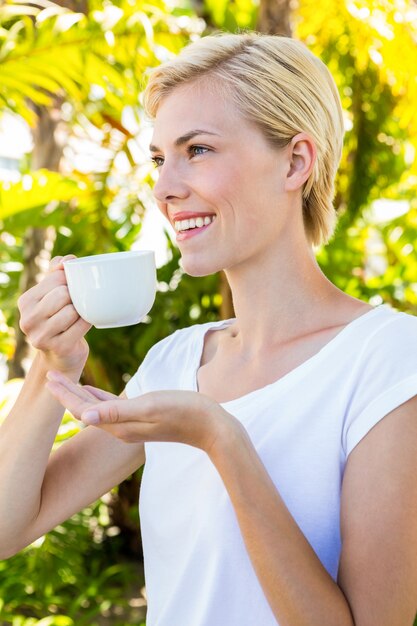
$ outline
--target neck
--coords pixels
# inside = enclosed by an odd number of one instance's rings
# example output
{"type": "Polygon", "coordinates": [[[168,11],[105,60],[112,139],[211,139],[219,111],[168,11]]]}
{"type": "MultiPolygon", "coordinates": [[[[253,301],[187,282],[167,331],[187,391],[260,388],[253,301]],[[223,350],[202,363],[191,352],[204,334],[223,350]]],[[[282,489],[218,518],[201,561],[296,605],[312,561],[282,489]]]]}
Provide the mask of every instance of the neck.
{"type": "Polygon", "coordinates": [[[313,331],[331,322],[331,304],[336,300],[347,297],[327,279],[318,265],[312,249],[303,238],[296,246],[293,242],[279,246],[272,252],[266,253],[270,258],[265,260],[265,256],[257,262],[251,259],[251,263],[227,270],[226,274],[231,288],[236,319],[233,332],[238,338],[243,349],[250,351],[262,351],[296,337],[313,331]]]}

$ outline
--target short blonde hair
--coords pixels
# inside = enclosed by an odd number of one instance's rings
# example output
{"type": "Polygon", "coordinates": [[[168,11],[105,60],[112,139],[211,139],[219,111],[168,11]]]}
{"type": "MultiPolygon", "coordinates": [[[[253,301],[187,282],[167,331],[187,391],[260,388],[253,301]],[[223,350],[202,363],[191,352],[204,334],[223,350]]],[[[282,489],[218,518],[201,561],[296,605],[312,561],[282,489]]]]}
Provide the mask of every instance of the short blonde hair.
{"type": "Polygon", "coordinates": [[[333,233],[336,222],[336,212],[333,204],[335,175],[341,158],[344,130],[341,101],[333,78],[325,64],[302,43],[287,37],[250,32],[239,34],[220,33],[204,37],[186,46],[177,57],[152,70],[144,95],[145,112],[154,119],[161,100],[177,86],[203,78],[222,91],[227,87],[227,92],[246,119],[256,124],[270,143],[279,148],[289,144],[292,138],[300,132],[305,132],[313,139],[317,150],[317,158],[311,174],[303,187],[303,217],[305,230],[308,240],[316,246],[327,242],[333,233]]]}

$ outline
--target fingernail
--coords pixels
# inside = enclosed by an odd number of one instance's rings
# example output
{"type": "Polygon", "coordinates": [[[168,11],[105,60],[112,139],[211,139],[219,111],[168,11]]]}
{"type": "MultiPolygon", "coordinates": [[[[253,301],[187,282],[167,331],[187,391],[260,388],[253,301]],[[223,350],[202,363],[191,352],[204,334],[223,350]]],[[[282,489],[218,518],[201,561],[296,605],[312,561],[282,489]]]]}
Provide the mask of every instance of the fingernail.
{"type": "Polygon", "coordinates": [[[81,418],[84,424],[91,425],[98,424],[100,421],[100,417],[99,412],[95,410],[90,410],[92,411],[87,411],[82,414],[81,418]]]}

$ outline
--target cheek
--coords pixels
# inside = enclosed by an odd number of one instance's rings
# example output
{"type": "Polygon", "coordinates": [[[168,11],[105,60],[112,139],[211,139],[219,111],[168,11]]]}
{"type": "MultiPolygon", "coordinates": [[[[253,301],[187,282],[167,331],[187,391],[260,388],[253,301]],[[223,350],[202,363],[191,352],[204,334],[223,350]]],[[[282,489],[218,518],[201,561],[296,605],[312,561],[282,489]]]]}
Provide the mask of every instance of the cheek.
{"type": "Polygon", "coordinates": [[[189,183],[194,192],[208,203],[215,206],[223,213],[238,207],[241,202],[243,194],[242,191],[244,184],[242,176],[226,165],[225,167],[213,169],[209,172],[201,172],[201,175],[195,177],[193,181],[189,183]]]}
{"type": "Polygon", "coordinates": [[[195,191],[206,205],[210,206],[218,212],[221,221],[219,225],[227,225],[228,237],[236,237],[240,242],[243,237],[247,238],[258,227],[264,201],[263,194],[259,192],[258,186],[253,184],[250,176],[242,177],[241,173],[227,172],[223,171],[212,177],[202,179],[200,184],[195,186],[195,191]]]}

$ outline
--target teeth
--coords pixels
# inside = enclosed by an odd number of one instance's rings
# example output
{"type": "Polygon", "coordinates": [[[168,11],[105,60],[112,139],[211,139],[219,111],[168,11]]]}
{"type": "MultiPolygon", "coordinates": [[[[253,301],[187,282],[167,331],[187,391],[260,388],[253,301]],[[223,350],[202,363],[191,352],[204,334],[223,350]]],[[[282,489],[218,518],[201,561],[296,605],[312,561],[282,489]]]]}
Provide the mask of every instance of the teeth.
{"type": "Polygon", "coordinates": [[[207,216],[187,219],[183,220],[175,221],[174,224],[175,230],[178,232],[184,231],[195,228],[200,228],[204,226],[209,225],[215,219],[215,215],[207,216]]]}

